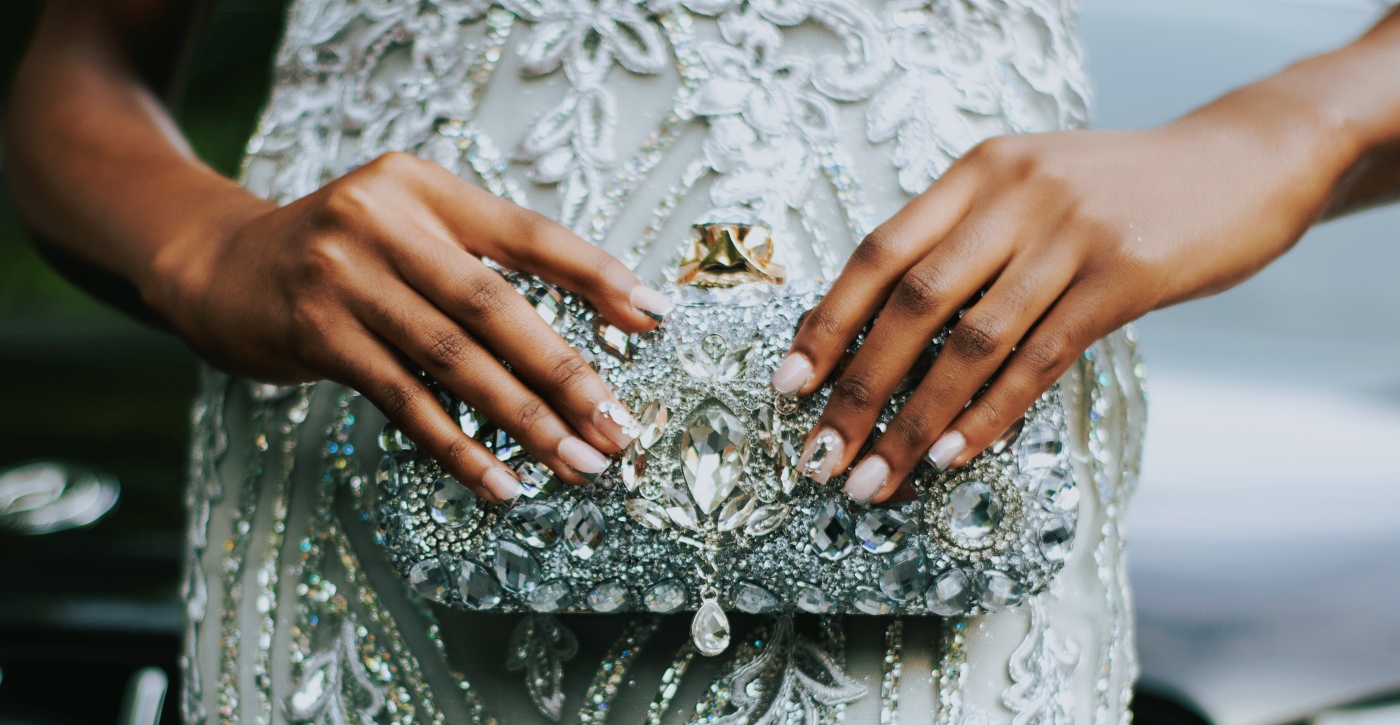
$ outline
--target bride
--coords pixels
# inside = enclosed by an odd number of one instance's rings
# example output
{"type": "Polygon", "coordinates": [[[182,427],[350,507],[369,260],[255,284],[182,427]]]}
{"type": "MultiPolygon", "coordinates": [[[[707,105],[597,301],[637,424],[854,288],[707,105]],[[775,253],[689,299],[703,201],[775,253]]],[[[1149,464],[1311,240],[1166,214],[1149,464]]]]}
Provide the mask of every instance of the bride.
{"type": "Polygon", "coordinates": [[[51,0],[14,84],[5,148],[14,195],[34,228],[55,245],[131,281],[147,305],[211,363],[194,410],[181,711],[186,723],[527,723],[1126,723],[1136,669],[1120,520],[1135,482],[1146,405],[1130,321],[1149,311],[1230,288],[1280,256],[1317,220],[1387,200],[1398,186],[1394,150],[1400,131],[1400,19],[1390,15],[1350,46],[1297,64],[1160,128],[1123,132],[1085,131],[1089,96],[1071,2],[1049,0],[293,0],[273,85],[237,184],[202,165],[141,79],[142,42],[178,9],[178,0],[51,0]],[[506,507],[533,484],[512,461],[528,454],[568,485],[595,481],[639,435],[616,390],[496,271],[497,265],[533,274],[592,303],[624,343],[676,312],[676,260],[696,221],[744,217],[772,232],[772,262],[790,278],[835,280],[775,364],[770,386],[784,396],[830,395],[819,421],[799,437],[799,468],[814,485],[839,485],[856,508],[915,500],[911,472],[954,470],[1014,440],[1028,408],[1059,381],[1069,422],[1063,491],[1075,493],[1080,533],[1051,586],[1002,611],[965,616],[823,614],[733,616],[734,644],[723,657],[696,657],[685,615],[463,612],[437,603],[447,585],[424,576],[405,583],[383,552],[375,479],[380,452],[417,448],[468,489],[447,503],[506,507]],[[896,417],[876,419],[944,326],[952,332],[896,417]],[[445,410],[440,390],[470,406],[445,410]]]}

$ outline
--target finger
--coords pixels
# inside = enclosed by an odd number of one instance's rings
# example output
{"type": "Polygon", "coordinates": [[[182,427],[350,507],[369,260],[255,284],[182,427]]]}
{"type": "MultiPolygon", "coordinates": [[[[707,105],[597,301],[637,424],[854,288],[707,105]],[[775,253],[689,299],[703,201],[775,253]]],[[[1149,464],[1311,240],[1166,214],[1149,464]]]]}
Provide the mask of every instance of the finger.
{"type": "Polygon", "coordinates": [[[970,172],[956,165],[928,190],[865,238],[853,253],[841,274],[821,301],[806,316],[795,336],[788,354],[773,375],[772,385],[779,393],[805,395],[815,391],[837,366],[843,354],[893,290],[898,280],[948,234],[966,214],[975,190],[975,180],[970,172]]]}
{"type": "Polygon", "coordinates": [[[410,286],[467,329],[477,341],[489,341],[489,347],[510,366],[514,375],[549,403],[592,446],[606,453],[619,452],[633,441],[638,428],[636,422],[590,365],[579,356],[511,285],[485,265],[446,239],[404,246],[410,250],[394,263],[410,286]]]}
{"type": "Polygon", "coordinates": [[[905,375],[912,369],[938,331],[1005,266],[1016,230],[1007,226],[1019,216],[993,210],[968,218],[910,270],[895,285],[861,347],[834,386],[830,398],[798,465],[802,466],[817,456],[820,445],[828,448],[818,467],[806,474],[823,484],[838,471],[844,471],[869,435],[877,417],[905,375]]]}
{"type": "Polygon", "coordinates": [[[547,403],[518,380],[492,354],[456,324],[412,290],[399,285],[377,291],[374,303],[359,311],[368,327],[421,366],[428,375],[455,393],[520,444],[527,451],[569,483],[581,484],[595,480],[612,461],[580,437],[547,403]]]}
{"type": "Polygon", "coordinates": [[[855,500],[883,501],[925,455],[940,470],[948,468],[953,457],[948,449],[958,444],[956,437],[942,437],[948,425],[995,374],[1019,342],[1070,285],[1078,265],[1074,257],[1055,253],[1053,248],[1041,254],[1015,259],[982,299],[970,308],[953,328],[927,375],[847,481],[846,492],[855,500]]]}
{"type": "Polygon", "coordinates": [[[440,212],[457,238],[467,243],[470,250],[512,268],[532,274],[580,295],[598,309],[608,321],[629,333],[651,330],[674,309],[674,304],[662,294],[644,285],[637,276],[617,259],[548,218],[500,199],[485,190],[462,181],[445,170],[440,170],[444,183],[428,185],[424,192],[440,212]]]}

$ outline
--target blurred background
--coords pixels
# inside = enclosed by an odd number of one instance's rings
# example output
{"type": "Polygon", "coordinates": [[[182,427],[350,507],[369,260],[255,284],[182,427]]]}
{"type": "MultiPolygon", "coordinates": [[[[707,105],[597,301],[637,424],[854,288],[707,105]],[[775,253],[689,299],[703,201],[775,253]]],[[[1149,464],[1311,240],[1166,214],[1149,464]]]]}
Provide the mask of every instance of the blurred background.
{"type": "MultiPolygon", "coordinates": [[[[1143,670],[1139,723],[1362,725],[1400,720],[1400,529],[1400,209],[1364,213],[1316,228],[1282,261],[1230,293],[1150,315],[1138,324],[1149,370],[1152,410],[1141,486],[1129,518],[1143,670]]],[[[36,256],[7,195],[0,192],[0,469],[36,458],[63,458],[111,472],[122,481],[122,500],[111,516],[85,529],[28,537],[0,532],[0,725],[117,722],[130,675],[146,666],[173,673],[181,614],[176,591],[183,532],[182,486],[189,402],[196,378],[195,360],[178,341],[122,317],[67,285],[36,256]]],[[[1095,125],[1107,128],[1143,127],[1165,121],[1233,87],[1353,38],[1378,17],[1381,5],[1371,0],[1083,0],[1082,27],[1098,89],[1095,125]]],[[[221,0],[198,56],[179,120],[199,155],[232,176],[264,95],[282,15],[283,0],[221,0]]],[[[0,7],[0,96],[8,98],[8,82],[38,12],[36,0],[7,0],[0,7]]],[[[162,722],[177,721],[169,701],[162,722]]]]}

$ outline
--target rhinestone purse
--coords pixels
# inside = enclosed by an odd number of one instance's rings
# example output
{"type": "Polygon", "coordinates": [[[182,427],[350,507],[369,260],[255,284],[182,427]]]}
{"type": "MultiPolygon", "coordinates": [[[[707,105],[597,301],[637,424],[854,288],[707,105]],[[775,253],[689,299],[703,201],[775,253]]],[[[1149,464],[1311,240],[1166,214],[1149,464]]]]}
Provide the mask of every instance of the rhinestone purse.
{"type": "MultiPolygon", "coordinates": [[[[504,273],[535,308],[604,378],[641,423],[637,438],[597,481],[580,488],[564,485],[511,438],[444,390],[442,400],[467,432],[516,469],[525,492],[513,505],[494,506],[480,500],[390,425],[379,438],[385,455],[377,472],[377,524],[392,562],[420,595],[454,608],[512,612],[696,611],[691,630],[697,649],[712,656],[726,649],[730,635],[725,611],[956,615],[1004,609],[1045,588],[1063,564],[1076,532],[1078,492],[1065,459],[1066,417],[1058,386],[1045,393],[1007,435],[967,465],[940,474],[924,462],[910,477],[919,497],[893,506],[862,508],[841,493],[844,475],[820,485],[797,469],[798,453],[829,397],[831,382],[806,399],[777,395],[769,385],[803,315],[821,299],[824,284],[784,281],[767,230],[754,224],[698,224],[671,294],[676,310],[655,332],[632,336],[610,325],[580,299],[523,274],[504,273]]],[[[946,333],[935,339],[879,417],[878,430],[887,426],[936,355],[946,333]]]]}

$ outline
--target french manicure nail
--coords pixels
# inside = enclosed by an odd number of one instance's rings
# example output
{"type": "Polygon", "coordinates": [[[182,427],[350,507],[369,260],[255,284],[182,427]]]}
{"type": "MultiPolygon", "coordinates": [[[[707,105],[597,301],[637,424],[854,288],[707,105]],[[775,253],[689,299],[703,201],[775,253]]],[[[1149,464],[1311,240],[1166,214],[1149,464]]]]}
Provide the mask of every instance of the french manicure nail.
{"type": "Polygon", "coordinates": [[[483,475],[483,483],[498,499],[507,503],[519,497],[523,489],[517,478],[508,471],[501,468],[492,468],[483,475]]]}
{"type": "Polygon", "coordinates": [[[825,484],[833,474],[835,467],[841,458],[845,443],[838,434],[829,429],[824,429],[808,444],[798,462],[797,467],[803,474],[819,483],[825,484]]]}
{"type": "Polygon", "coordinates": [[[602,473],[609,467],[611,460],[582,440],[576,437],[567,437],[560,442],[557,449],[560,457],[571,469],[590,482],[596,482],[602,473]]]}
{"type": "Polygon", "coordinates": [[[843,490],[853,500],[862,504],[869,502],[885,485],[888,479],[890,470],[888,465],[881,456],[873,455],[868,457],[855,467],[850,474],[843,490]]]}
{"type": "Polygon", "coordinates": [[[791,394],[802,388],[813,377],[813,368],[811,363],[804,355],[793,353],[787,356],[774,373],[771,384],[776,391],[783,394],[791,394]]]}
{"type": "Polygon", "coordinates": [[[954,431],[946,433],[936,440],[926,454],[926,459],[940,472],[946,470],[954,459],[961,454],[966,446],[966,441],[963,435],[954,431]]]}
{"type": "Polygon", "coordinates": [[[629,298],[632,305],[644,314],[656,321],[660,322],[674,310],[675,304],[663,294],[643,285],[639,285],[632,290],[629,298]]]}
{"type": "Polygon", "coordinates": [[[619,403],[608,401],[598,403],[594,418],[595,425],[602,431],[618,446],[624,448],[641,435],[641,426],[627,409],[619,403]]]}

